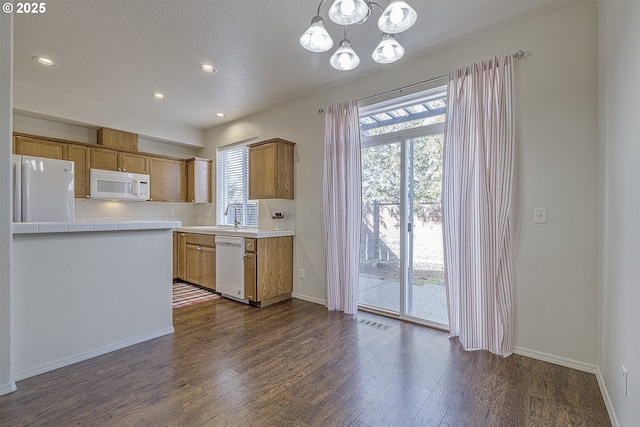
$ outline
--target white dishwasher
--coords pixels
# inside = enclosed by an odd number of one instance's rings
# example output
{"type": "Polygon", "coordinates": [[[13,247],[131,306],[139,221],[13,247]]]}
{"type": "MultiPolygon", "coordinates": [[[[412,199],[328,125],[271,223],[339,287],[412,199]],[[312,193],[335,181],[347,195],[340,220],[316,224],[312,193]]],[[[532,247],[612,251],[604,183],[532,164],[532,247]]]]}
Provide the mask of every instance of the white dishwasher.
{"type": "Polygon", "coordinates": [[[245,240],[241,237],[223,236],[215,235],[216,253],[216,291],[223,296],[241,302],[246,303],[250,302],[245,298],[244,283],[244,266],[245,240]]]}

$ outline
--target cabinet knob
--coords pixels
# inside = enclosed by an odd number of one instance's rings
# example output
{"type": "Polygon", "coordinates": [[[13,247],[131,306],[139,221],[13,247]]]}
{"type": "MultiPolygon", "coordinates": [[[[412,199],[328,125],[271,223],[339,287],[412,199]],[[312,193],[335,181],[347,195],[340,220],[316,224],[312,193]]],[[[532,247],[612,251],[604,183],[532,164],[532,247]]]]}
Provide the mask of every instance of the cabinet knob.
{"type": "Polygon", "coordinates": [[[202,248],[201,247],[197,247],[197,250],[200,251],[201,251],[202,248]]]}

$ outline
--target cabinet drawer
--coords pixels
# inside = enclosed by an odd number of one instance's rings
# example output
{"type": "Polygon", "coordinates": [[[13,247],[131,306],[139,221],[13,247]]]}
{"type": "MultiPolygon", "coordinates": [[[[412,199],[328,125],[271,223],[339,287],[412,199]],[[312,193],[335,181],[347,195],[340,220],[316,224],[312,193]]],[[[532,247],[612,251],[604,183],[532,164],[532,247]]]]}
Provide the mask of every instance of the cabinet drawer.
{"type": "Polygon", "coordinates": [[[186,243],[195,245],[211,247],[215,247],[215,236],[211,235],[195,234],[186,234],[186,243]]]}
{"type": "Polygon", "coordinates": [[[245,238],[245,252],[255,252],[256,248],[256,240],[251,238],[245,238]]]}

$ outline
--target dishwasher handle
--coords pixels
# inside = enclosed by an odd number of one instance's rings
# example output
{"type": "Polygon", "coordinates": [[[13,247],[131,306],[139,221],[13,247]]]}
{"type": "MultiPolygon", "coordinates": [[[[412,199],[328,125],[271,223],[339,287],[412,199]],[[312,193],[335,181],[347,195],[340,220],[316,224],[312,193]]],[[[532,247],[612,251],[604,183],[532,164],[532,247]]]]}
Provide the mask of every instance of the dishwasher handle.
{"type": "Polygon", "coordinates": [[[218,245],[222,246],[243,247],[244,245],[244,239],[243,237],[221,236],[215,236],[215,243],[217,247],[218,245]]]}

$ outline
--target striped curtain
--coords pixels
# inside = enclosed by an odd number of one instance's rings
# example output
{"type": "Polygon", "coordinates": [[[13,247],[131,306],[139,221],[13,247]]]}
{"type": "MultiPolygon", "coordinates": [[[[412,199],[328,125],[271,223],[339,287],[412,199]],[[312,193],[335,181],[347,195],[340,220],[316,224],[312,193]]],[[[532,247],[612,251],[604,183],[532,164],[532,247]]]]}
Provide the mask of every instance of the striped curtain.
{"type": "Polygon", "coordinates": [[[501,56],[454,71],[449,74],[443,174],[443,217],[447,296],[451,337],[457,337],[467,350],[483,349],[506,357],[512,353],[512,275],[511,266],[510,211],[514,142],[512,84],[512,56],[501,56]]]}
{"type": "Polygon", "coordinates": [[[358,110],[356,100],[334,104],[324,109],[325,131],[324,143],[323,194],[323,239],[326,263],[328,309],[353,314],[357,313],[361,217],[361,156],[358,110]]]}

